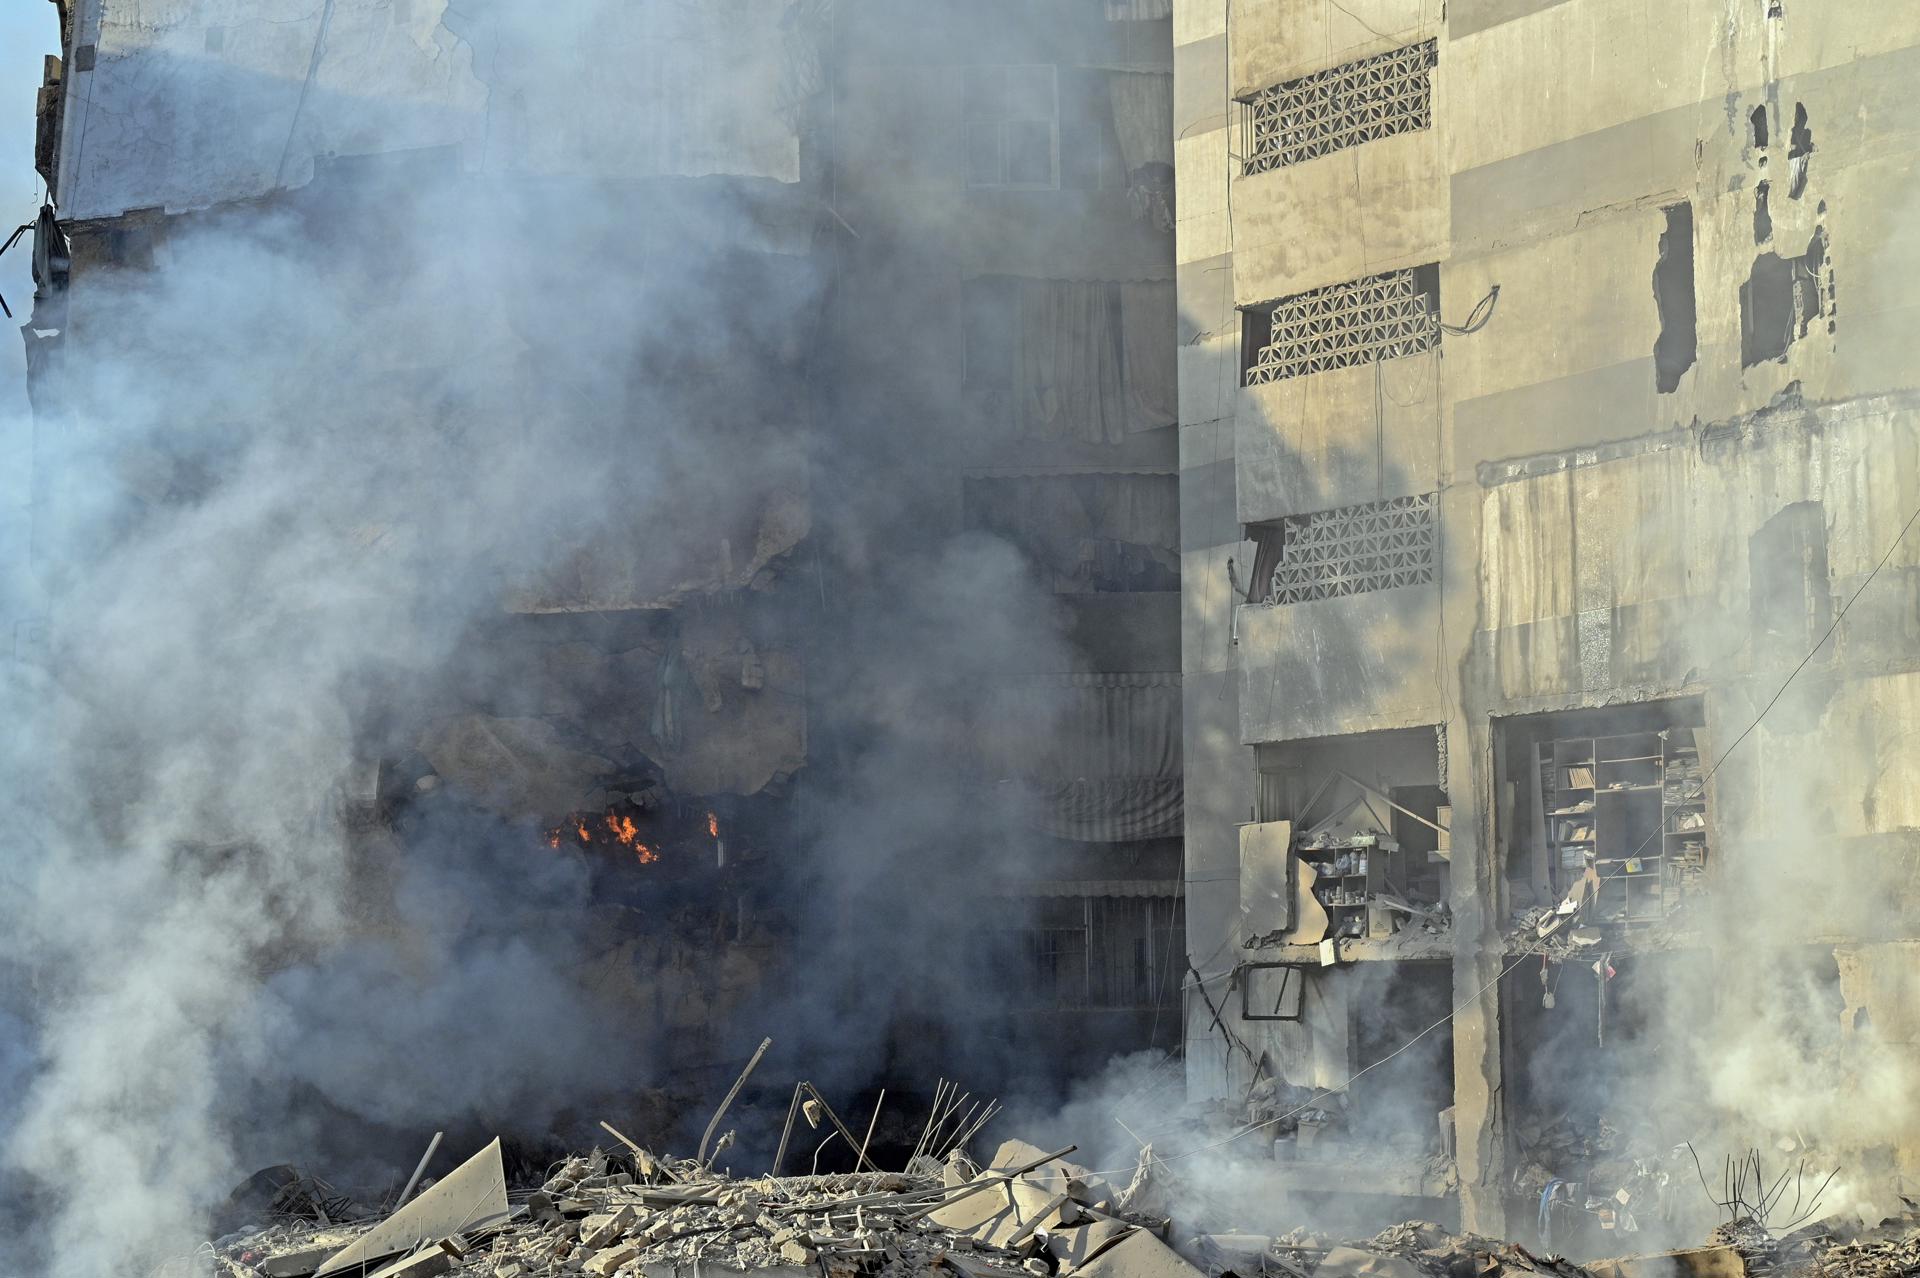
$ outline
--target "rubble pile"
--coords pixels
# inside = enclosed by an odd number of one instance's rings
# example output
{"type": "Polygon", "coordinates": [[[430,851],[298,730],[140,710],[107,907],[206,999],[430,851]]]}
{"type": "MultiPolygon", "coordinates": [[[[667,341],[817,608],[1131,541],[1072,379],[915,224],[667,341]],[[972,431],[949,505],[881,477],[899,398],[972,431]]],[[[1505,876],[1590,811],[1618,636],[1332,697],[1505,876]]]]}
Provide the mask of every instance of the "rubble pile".
{"type": "Polygon", "coordinates": [[[384,1219],[349,1224],[287,1223],[227,1236],[214,1243],[215,1273],[238,1278],[423,1278],[445,1274],[524,1278],[579,1274],[595,1278],[668,1278],[705,1269],[783,1271],[833,1278],[900,1278],[920,1274],[965,1278],[1200,1278],[1163,1240],[1168,1221],[1128,1211],[1128,1194],[1075,1165],[1019,1141],[1005,1142],[984,1169],[955,1152],[945,1163],[919,1156],[909,1171],[733,1179],[692,1160],[659,1160],[637,1147],[617,1155],[598,1150],[566,1160],[536,1191],[508,1196],[498,1141],[384,1219]]]}

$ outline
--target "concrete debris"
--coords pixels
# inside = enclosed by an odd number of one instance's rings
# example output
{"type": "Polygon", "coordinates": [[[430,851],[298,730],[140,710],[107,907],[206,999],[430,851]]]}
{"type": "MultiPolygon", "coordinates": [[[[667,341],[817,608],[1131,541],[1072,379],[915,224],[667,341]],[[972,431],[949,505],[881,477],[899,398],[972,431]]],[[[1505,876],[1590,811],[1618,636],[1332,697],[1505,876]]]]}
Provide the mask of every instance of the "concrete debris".
{"type": "Polygon", "coordinates": [[[569,1158],[539,1186],[508,1198],[498,1141],[386,1218],[337,1228],[329,1235],[286,1228],[222,1238],[215,1248],[220,1260],[242,1275],[278,1278],[370,1273],[387,1278],[448,1274],[514,1278],[674,1278],[707,1268],[843,1278],[1054,1278],[1084,1270],[1098,1278],[1198,1278],[1197,1272],[1140,1225],[1165,1223],[1130,1219],[1114,1207],[1114,1188],[1086,1169],[1022,1142],[1006,1142],[983,1169],[959,1154],[941,1162],[917,1159],[918,1174],[880,1172],[740,1179],[704,1168],[697,1159],[662,1160],[621,1136],[624,1149],[569,1158]]]}
{"type": "MultiPolygon", "coordinates": [[[[315,1272],[318,1278],[406,1252],[454,1234],[467,1234],[506,1222],[509,1212],[500,1144],[498,1139],[330,1258],[315,1272]]],[[[405,1271],[408,1278],[445,1269],[405,1271]]]]}
{"type": "MultiPolygon", "coordinates": [[[[569,1157],[538,1187],[507,1193],[499,1141],[383,1219],[300,1227],[282,1224],[213,1243],[215,1272],[258,1278],[297,1278],[347,1272],[372,1278],[572,1278],[691,1278],[703,1272],[759,1272],[770,1278],[1195,1278],[1232,1274],[1241,1278],[1909,1278],[1920,1270],[1920,1210],[1869,1229],[1831,1217],[1773,1232],[1749,1219],[1721,1226],[1703,1247],[1578,1264],[1512,1242],[1459,1234],[1427,1221],[1409,1221],[1362,1240],[1327,1239],[1298,1229],[1278,1237],[1241,1231],[1182,1233],[1166,1218],[1128,1209],[1162,1178],[1172,1186],[1178,1176],[1148,1148],[1126,1193],[1087,1168],[1063,1161],[1074,1147],[1049,1152],[1021,1141],[1005,1141],[981,1167],[961,1156],[914,1159],[914,1173],[870,1172],[741,1178],[708,1169],[697,1159],[661,1159],[622,1136],[622,1150],[569,1157]]],[[[1635,1196],[1624,1183],[1609,1199],[1624,1216],[1635,1196]]],[[[1604,1130],[1590,1139],[1607,1146],[1612,1135],[1604,1130]]]]}

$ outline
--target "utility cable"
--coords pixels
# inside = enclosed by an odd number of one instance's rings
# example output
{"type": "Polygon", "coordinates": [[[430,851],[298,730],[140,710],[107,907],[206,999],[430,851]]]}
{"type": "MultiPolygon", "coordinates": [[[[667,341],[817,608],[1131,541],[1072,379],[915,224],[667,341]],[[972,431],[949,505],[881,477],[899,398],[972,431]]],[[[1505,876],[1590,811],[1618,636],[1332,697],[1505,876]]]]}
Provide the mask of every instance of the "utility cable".
{"type": "Polygon", "coordinates": [[[1462,325],[1454,326],[1439,320],[1439,328],[1446,333],[1463,336],[1477,333],[1490,321],[1500,292],[1500,285],[1496,283],[1490,287],[1490,291],[1477,302],[1462,325]]]}
{"type": "MultiPolygon", "coordinates": [[[[1169,1162],[1218,1149],[1254,1132],[1278,1124],[1316,1106],[1323,1099],[1346,1090],[1355,1081],[1402,1054],[1436,1030],[1451,1023],[1458,1015],[1539,951],[1528,948],[1440,1019],[1417,1033],[1387,1055],[1354,1072],[1339,1085],[1323,1089],[1302,1104],[1282,1114],[1244,1128],[1220,1140],[1185,1151],[1155,1156],[1157,1162],[1169,1162]]],[[[1703,787],[1739,745],[1757,728],[1795,679],[1839,628],[1858,599],[1891,559],[1915,523],[1920,520],[1920,507],[1916,507],[1876,565],[1853,593],[1820,638],[1794,668],[1752,722],[1728,745],[1702,777],[1703,787]]],[[[1663,830],[1656,830],[1617,868],[1599,881],[1602,885],[1621,873],[1663,830]]],[[[1091,1173],[1098,1175],[1130,1174],[1135,1168],[1118,1168],[1091,1173]]]]}

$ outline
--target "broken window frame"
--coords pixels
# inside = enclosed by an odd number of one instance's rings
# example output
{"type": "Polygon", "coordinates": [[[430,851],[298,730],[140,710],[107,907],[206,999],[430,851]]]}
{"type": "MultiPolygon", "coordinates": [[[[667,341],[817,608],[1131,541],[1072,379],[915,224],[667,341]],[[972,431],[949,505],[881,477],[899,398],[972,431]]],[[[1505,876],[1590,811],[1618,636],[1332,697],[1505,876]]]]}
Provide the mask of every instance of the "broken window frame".
{"type": "Polygon", "coordinates": [[[1239,988],[1241,999],[1241,1017],[1242,1021],[1298,1022],[1303,1018],[1305,978],[1307,969],[1304,965],[1289,963],[1268,963],[1251,962],[1240,965],[1235,974],[1235,983],[1239,988]],[[1271,1013],[1257,1013],[1252,1009],[1251,997],[1253,981],[1252,972],[1278,970],[1282,972],[1280,994],[1271,1013]],[[1289,990],[1292,995],[1291,1014],[1282,1011],[1289,990]]]}

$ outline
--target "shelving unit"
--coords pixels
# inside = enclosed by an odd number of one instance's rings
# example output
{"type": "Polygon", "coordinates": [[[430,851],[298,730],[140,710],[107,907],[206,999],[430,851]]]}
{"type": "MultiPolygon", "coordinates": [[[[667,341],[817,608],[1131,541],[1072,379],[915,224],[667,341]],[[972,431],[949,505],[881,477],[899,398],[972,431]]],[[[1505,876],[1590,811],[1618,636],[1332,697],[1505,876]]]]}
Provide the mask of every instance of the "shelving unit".
{"type": "Polygon", "coordinates": [[[1665,918],[1702,879],[1707,852],[1706,809],[1698,753],[1688,730],[1678,728],[1611,736],[1569,738],[1543,743],[1536,748],[1551,869],[1556,890],[1563,892],[1591,865],[1603,881],[1590,915],[1597,922],[1650,922],[1665,918]]]}
{"type": "Polygon", "coordinates": [[[1318,876],[1312,891],[1328,913],[1328,936],[1359,936],[1368,933],[1367,907],[1374,893],[1386,889],[1391,859],[1400,849],[1396,841],[1383,835],[1364,834],[1324,841],[1317,846],[1300,846],[1295,850],[1301,860],[1311,863],[1318,876]]]}

